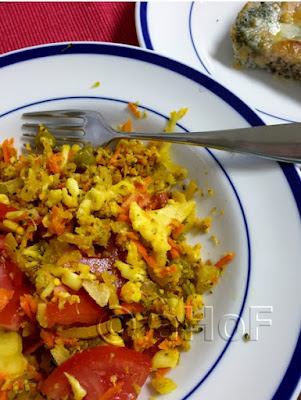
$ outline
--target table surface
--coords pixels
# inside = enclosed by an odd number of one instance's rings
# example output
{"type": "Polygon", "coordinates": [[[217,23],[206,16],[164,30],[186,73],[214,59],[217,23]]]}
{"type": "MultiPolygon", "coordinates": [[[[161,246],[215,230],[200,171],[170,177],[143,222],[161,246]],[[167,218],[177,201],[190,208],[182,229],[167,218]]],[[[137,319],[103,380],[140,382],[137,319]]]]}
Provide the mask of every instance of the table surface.
{"type": "Polygon", "coordinates": [[[86,3],[70,2],[45,3],[41,2],[16,3],[2,2],[0,5],[0,54],[30,46],[38,45],[46,43],[81,41],[99,41],[119,43],[139,46],[135,26],[135,2],[90,2],[86,3]]]}

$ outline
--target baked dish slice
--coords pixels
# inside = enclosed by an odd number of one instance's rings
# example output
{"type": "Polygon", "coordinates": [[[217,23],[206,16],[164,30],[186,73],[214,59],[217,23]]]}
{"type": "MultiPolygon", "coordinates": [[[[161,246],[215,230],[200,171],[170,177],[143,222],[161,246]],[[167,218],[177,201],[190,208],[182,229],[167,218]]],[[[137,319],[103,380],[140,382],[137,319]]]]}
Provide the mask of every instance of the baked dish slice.
{"type": "Polygon", "coordinates": [[[234,67],[241,68],[262,68],[283,77],[296,80],[301,82],[301,2],[248,2],[239,13],[236,19],[235,25],[231,28],[231,35],[234,53],[234,67]]]}

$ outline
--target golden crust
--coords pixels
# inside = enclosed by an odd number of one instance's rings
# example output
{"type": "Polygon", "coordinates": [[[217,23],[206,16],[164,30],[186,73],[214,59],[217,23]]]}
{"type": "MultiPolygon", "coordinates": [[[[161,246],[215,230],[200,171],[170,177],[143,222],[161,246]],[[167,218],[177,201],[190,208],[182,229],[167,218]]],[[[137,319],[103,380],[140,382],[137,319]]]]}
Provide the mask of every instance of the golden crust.
{"type": "Polygon", "coordinates": [[[287,60],[287,62],[301,62],[301,42],[296,40],[285,40],[274,43],[273,46],[272,44],[270,55],[276,57],[280,57],[287,60]]]}
{"type": "Polygon", "coordinates": [[[236,19],[235,25],[231,29],[231,35],[233,46],[235,62],[236,66],[247,68],[262,68],[279,75],[301,81],[301,33],[294,37],[286,38],[281,30],[284,26],[289,29],[301,30],[301,2],[276,2],[272,3],[256,2],[248,2],[239,13],[236,19]]]}

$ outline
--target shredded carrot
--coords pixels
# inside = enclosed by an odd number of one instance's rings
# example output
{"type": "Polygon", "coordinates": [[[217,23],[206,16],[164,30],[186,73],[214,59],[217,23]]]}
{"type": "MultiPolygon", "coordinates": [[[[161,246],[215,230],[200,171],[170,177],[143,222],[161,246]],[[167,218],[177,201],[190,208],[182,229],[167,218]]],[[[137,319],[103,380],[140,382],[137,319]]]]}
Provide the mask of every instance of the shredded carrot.
{"type": "Polygon", "coordinates": [[[90,187],[90,183],[89,182],[85,184],[82,188],[83,191],[87,192],[90,187]]]}
{"type": "Polygon", "coordinates": [[[143,178],[143,183],[137,182],[135,182],[135,186],[137,191],[141,193],[144,193],[147,189],[147,188],[149,185],[152,179],[152,177],[150,176],[143,178]]]}
{"type": "Polygon", "coordinates": [[[37,304],[36,302],[31,295],[27,294],[24,294],[24,295],[20,297],[20,304],[23,310],[30,319],[34,321],[35,319],[35,314],[37,311],[37,304]]]}
{"type": "Polygon", "coordinates": [[[144,209],[147,205],[148,206],[151,200],[151,195],[148,193],[139,194],[137,201],[137,203],[139,206],[139,207],[144,209]]]}
{"type": "Polygon", "coordinates": [[[172,234],[173,238],[175,238],[179,236],[182,232],[184,228],[184,224],[181,224],[173,230],[172,234]]]}
{"type": "Polygon", "coordinates": [[[158,265],[156,261],[153,257],[149,255],[146,249],[139,241],[133,240],[133,241],[137,247],[138,251],[147,263],[148,265],[154,269],[158,269],[158,265]]]}
{"type": "Polygon", "coordinates": [[[60,208],[56,206],[53,206],[52,211],[51,219],[49,227],[49,232],[52,233],[59,235],[63,234],[65,231],[65,226],[67,221],[62,217],[60,208]]]}
{"type": "Polygon", "coordinates": [[[136,118],[141,118],[141,113],[139,109],[138,111],[137,105],[132,103],[133,102],[129,102],[128,105],[128,107],[133,114],[136,118]]]}
{"type": "Polygon", "coordinates": [[[121,205],[121,209],[126,211],[128,210],[131,203],[132,202],[137,202],[137,201],[139,194],[137,193],[133,193],[127,196],[126,196],[122,204],[121,205]]]}
{"type": "Polygon", "coordinates": [[[34,232],[33,231],[29,233],[28,236],[28,240],[31,240],[29,241],[33,240],[33,234],[34,232]]]}
{"type": "Polygon", "coordinates": [[[169,238],[168,236],[168,242],[171,247],[175,249],[179,252],[180,252],[180,248],[179,244],[175,243],[170,236],[169,238]]]}
{"type": "Polygon", "coordinates": [[[129,118],[121,127],[121,131],[126,132],[132,132],[132,128],[131,119],[129,118]]]}
{"type": "Polygon", "coordinates": [[[169,347],[169,342],[166,338],[164,341],[160,343],[158,347],[162,350],[168,349],[169,347]]]}
{"type": "Polygon", "coordinates": [[[39,157],[34,161],[36,165],[37,164],[41,164],[42,163],[42,159],[43,158],[39,157]]]}
{"type": "Polygon", "coordinates": [[[171,237],[168,237],[168,242],[172,248],[171,247],[170,254],[172,259],[175,259],[180,257],[180,246],[171,239],[171,237]]]}
{"type": "Polygon", "coordinates": [[[41,341],[39,341],[35,343],[30,346],[24,350],[24,355],[28,356],[29,355],[35,352],[39,347],[43,345],[43,342],[41,341]]]}
{"type": "Polygon", "coordinates": [[[16,150],[13,146],[14,140],[12,137],[10,140],[6,139],[3,143],[2,146],[4,162],[7,164],[10,161],[11,157],[15,155],[16,154],[16,150]]]}
{"type": "Polygon", "coordinates": [[[170,276],[176,272],[177,271],[177,267],[176,265],[172,265],[170,266],[169,266],[162,268],[159,269],[159,268],[155,271],[157,276],[161,277],[162,278],[169,276],[170,276]]]}
{"type": "Polygon", "coordinates": [[[63,156],[61,152],[57,152],[59,153],[54,153],[48,158],[47,163],[47,168],[53,173],[60,173],[61,171],[61,167],[60,169],[59,163],[63,160],[63,156]]]}
{"type": "Polygon", "coordinates": [[[107,388],[106,392],[101,395],[98,400],[109,400],[113,395],[118,394],[120,393],[124,384],[124,382],[117,382],[116,384],[112,386],[108,389],[107,388]]]}
{"type": "Polygon", "coordinates": [[[139,237],[133,232],[126,232],[125,235],[130,239],[135,241],[139,241],[139,237]]]}
{"type": "Polygon", "coordinates": [[[219,282],[219,279],[215,276],[213,276],[210,278],[212,282],[217,283],[219,282]]]}
{"type": "Polygon", "coordinates": [[[147,159],[142,157],[139,157],[138,159],[138,163],[144,166],[147,165],[147,159]]]}
{"type": "Polygon", "coordinates": [[[170,251],[171,258],[174,260],[175,259],[180,258],[180,253],[174,248],[173,247],[170,251]]]}
{"type": "Polygon", "coordinates": [[[114,154],[113,155],[110,160],[108,164],[109,165],[111,165],[115,163],[119,156],[122,148],[123,146],[121,142],[117,147],[114,154]]]}
{"type": "Polygon", "coordinates": [[[137,338],[134,342],[134,347],[136,351],[141,351],[151,347],[156,343],[156,339],[154,337],[154,331],[155,330],[151,329],[145,334],[145,336],[137,338]]]}
{"type": "Polygon", "coordinates": [[[138,303],[131,303],[123,302],[121,304],[120,303],[121,309],[114,313],[117,315],[128,314],[132,314],[140,312],[144,310],[145,308],[142,304],[138,303]]]}
{"type": "Polygon", "coordinates": [[[118,218],[117,216],[117,221],[119,221],[131,223],[131,221],[128,215],[124,214],[119,214],[118,218]]]}
{"type": "Polygon", "coordinates": [[[1,389],[0,394],[0,400],[7,400],[8,399],[7,395],[7,391],[6,390],[2,391],[1,389]]]}
{"type": "MultiPolygon", "coordinates": [[[[156,379],[157,379],[166,375],[166,374],[170,369],[170,367],[165,367],[167,368],[160,368],[156,371],[155,378],[156,379]]],[[[160,348],[160,345],[159,346],[160,348]]]]}
{"type": "Polygon", "coordinates": [[[24,387],[24,382],[20,379],[17,380],[18,387],[19,389],[23,389],[24,387]]]}
{"type": "Polygon", "coordinates": [[[192,320],[192,299],[190,298],[188,298],[186,302],[185,309],[187,318],[189,319],[187,320],[192,320]]]}
{"type": "Polygon", "coordinates": [[[55,336],[50,332],[45,330],[41,330],[41,331],[40,335],[45,344],[50,348],[53,348],[55,345],[55,336]]]}
{"type": "Polygon", "coordinates": [[[128,211],[131,203],[134,202],[135,202],[140,206],[138,207],[144,208],[149,204],[151,200],[151,196],[150,194],[146,192],[147,193],[141,192],[140,194],[138,189],[137,192],[133,193],[126,197],[121,206],[122,211],[128,211]]]}
{"type": "Polygon", "coordinates": [[[72,159],[71,158],[75,153],[75,151],[71,150],[70,150],[68,155],[68,159],[72,159]]]}
{"type": "Polygon", "coordinates": [[[13,290],[11,290],[0,288],[0,312],[4,309],[12,298],[14,294],[15,291],[13,290]]]}
{"type": "Polygon", "coordinates": [[[220,259],[215,265],[215,266],[219,268],[230,262],[234,257],[235,253],[233,252],[231,252],[227,254],[220,259]]]}

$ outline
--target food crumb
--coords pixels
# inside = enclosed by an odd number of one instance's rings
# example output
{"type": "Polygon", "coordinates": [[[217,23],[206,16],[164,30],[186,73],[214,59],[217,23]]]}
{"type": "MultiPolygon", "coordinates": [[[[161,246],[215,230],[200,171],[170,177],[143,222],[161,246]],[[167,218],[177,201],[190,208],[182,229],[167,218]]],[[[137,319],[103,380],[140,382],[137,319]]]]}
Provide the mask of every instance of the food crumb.
{"type": "Polygon", "coordinates": [[[210,229],[212,221],[212,218],[210,217],[206,217],[201,220],[196,220],[196,222],[195,224],[198,229],[200,229],[200,231],[204,233],[208,233],[210,229]]]}
{"type": "Polygon", "coordinates": [[[211,209],[210,213],[211,215],[215,215],[216,213],[216,209],[217,211],[216,207],[215,207],[211,209]]]}
{"type": "Polygon", "coordinates": [[[210,238],[213,242],[215,246],[219,245],[220,242],[219,241],[216,237],[217,236],[212,235],[210,238]]]}
{"type": "Polygon", "coordinates": [[[248,333],[245,333],[244,336],[244,340],[245,342],[249,342],[250,341],[250,337],[248,333]]]}
{"type": "Polygon", "coordinates": [[[91,88],[95,88],[100,86],[100,82],[98,81],[94,83],[91,87],[91,88]]]}

